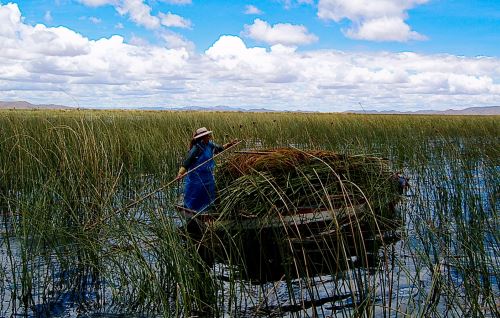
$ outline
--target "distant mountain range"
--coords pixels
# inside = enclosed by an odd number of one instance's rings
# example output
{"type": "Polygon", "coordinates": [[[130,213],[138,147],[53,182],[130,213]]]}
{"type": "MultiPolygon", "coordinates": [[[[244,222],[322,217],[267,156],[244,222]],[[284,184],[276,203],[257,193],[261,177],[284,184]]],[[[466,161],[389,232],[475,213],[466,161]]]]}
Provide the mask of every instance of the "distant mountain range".
{"type": "MultiPolygon", "coordinates": [[[[424,110],[409,112],[405,112],[389,110],[387,111],[365,110],[356,110],[346,111],[342,113],[373,114],[424,114],[447,115],[500,115],[500,106],[488,106],[486,107],[471,107],[459,110],[449,109],[444,111],[424,110]]],[[[219,106],[206,107],[194,106],[179,107],[173,108],[159,106],[157,107],[138,107],[137,110],[166,111],[206,111],[237,112],[280,112],[278,111],[262,108],[252,108],[248,109],[239,107],[219,106]]],[[[51,104],[34,104],[24,101],[0,101],[0,109],[76,109],[73,107],[51,104]]],[[[297,112],[312,112],[310,111],[294,111],[297,112]]],[[[88,108],[92,110],[97,108],[88,108]]],[[[295,112],[293,111],[285,111],[288,112],[295,112]]]]}
{"type": "Polygon", "coordinates": [[[60,105],[50,104],[32,104],[28,102],[24,101],[0,101],[0,109],[72,109],[72,107],[60,105]]]}
{"type": "Polygon", "coordinates": [[[232,112],[278,112],[278,111],[261,108],[255,108],[247,109],[238,107],[222,106],[210,106],[204,107],[200,106],[196,106],[176,107],[172,108],[157,106],[159,107],[140,107],[139,110],[160,110],[183,111],[209,111],[232,112]]]}
{"type": "Polygon", "coordinates": [[[416,115],[420,114],[451,115],[500,115],[500,106],[488,106],[486,107],[471,107],[459,110],[450,109],[442,111],[427,110],[423,110],[411,112],[403,112],[390,110],[388,111],[376,111],[372,110],[360,111],[359,110],[353,111],[346,111],[349,113],[372,114],[412,114],[416,115]]]}

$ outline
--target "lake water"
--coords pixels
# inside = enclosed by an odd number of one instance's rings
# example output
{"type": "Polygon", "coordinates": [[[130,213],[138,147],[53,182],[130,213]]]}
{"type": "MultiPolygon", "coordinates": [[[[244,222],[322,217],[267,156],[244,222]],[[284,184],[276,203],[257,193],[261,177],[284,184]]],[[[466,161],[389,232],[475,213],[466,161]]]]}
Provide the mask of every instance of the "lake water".
{"type": "MultiPolygon", "coordinates": [[[[453,183],[436,184],[434,179],[408,170],[412,186],[404,199],[397,205],[402,224],[391,233],[398,237],[380,247],[369,266],[360,261],[359,256],[351,255],[346,262],[350,269],[333,273],[316,275],[286,280],[282,279],[258,283],[236,277],[239,270],[218,262],[211,264],[211,273],[218,285],[218,315],[249,317],[261,316],[290,317],[351,317],[355,311],[367,304],[366,312],[377,317],[398,317],[405,313],[417,316],[438,313],[444,316],[464,316],[469,309],[466,270],[468,265],[461,241],[456,235],[464,224],[469,224],[477,211],[469,211],[474,205],[464,202],[471,198],[458,198],[461,190],[452,187],[453,183]],[[463,200],[462,218],[465,222],[459,222],[452,218],[453,212],[440,213],[441,209],[455,210],[457,201],[463,200]]],[[[157,313],[132,311],[127,304],[122,304],[113,299],[113,292],[120,288],[120,282],[88,271],[85,267],[69,269],[61,265],[58,258],[49,256],[25,259],[23,243],[28,245],[29,241],[7,236],[13,231],[5,215],[0,245],[0,316],[63,317],[154,317],[157,313]],[[31,279],[31,296],[28,300],[18,281],[24,271],[24,277],[31,279]]],[[[478,284],[487,284],[496,305],[496,313],[485,301],[477,306],[484,306],[484,317],[497,317],[500,304],[498,232],[499,234],[497,189],[485,189],[484,172],[479,163],[472,173],[475,182],[469,183],[479,188],[477,201],[485,217],[478,226],[484,230],[479,234],[487,261],[477,263],[483,266],[481,279],[478,284]]],[[[145,249],[144,260],[153,263],[159,260],[145,249]]],[[[166,210],[169,204],[165,198],[157,198],[166,210]]],[[[109,239],[110,245],[115,244],[114,239],[109,239]]],[[[111,262],[103,267],[114,266],[111,262]]],[[[447,175],[455,175],[450,170],[447,175]]],[[[142,220],[147,223],[146,215],[142,220]]]]}

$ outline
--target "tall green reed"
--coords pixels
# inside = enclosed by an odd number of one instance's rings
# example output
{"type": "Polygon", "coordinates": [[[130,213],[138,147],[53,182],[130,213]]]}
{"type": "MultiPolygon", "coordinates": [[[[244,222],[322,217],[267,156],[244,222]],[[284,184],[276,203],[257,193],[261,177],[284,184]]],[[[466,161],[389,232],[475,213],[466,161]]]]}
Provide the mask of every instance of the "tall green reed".
{"type": "MultiPolygon", "coordinates": [[[[88,280],[112,296],[117,311],[161,313],[166,316],[186,315],[193,310],[211,310],[215,316],[228,312],[236,316],[253,306],[261,309],[272,306],[270,298],[279,298],[284,292],[268,285],[255,292],[258,297],[249,304],[244,294],[254,290],[231,266],[224,271],[232,278],[227,282],[218,278],[195,250],[200,247],[177,232],[178,222],[171,211],[176,195],[175,189],[167,189],[136,205],[129,204],[174,178],[192,133],[198,127],[205,126],[214,131],[215,140],[222,143],[236,137],[245,140],[243,147],[292,147],[331,150],[344,154],[364,154],[390,158],[394,169],[411,176],[411,194],[402,205],[403,240],[395,245],[383,240],[371,248],[356,236],[363,231],[356,222],[348,234],[341,234],[335,242],[312,241],[307,248],[320,244],[333,244],[329,257],[341,260],[342,270],[331,264],[323,270],[332,276],[324,280],[335,281],[329,294],[334,300],[350,294],[350,309],[329,310],[306,301],[319,295],[320,288],[299,258],[291,259],[289,273],[283,277],[288,301],[298,305],[297,315],[355,314],[360,316],[409,314],[421,316],[453,314],[483,316],[498,312],[498,195],[499,117],[389,116],[342,114],[267,114],[112,111],[2,111],[0,115],[0,178],[3,225],[2,248],[8,256],[3,266],[2,285],[12,282],[9,289],[17,303],[8,310],[34,310],[36,304],[48,304],[64,291],[77,290],[92,293],[88,280]],[[353,243],[366,267],[357,267],[345,256],[353,243]],[[366,251],[380,254],[381,261],[370,265],[366,251]],[[400,297],[398,290],[408,288],[413,292],[400,297]],[[305,295],[296,298],[298,283],[305,295]],[[291,274],[304,277],[296,281],[291,274]]],[[[236,258],[241,257],[245,247],[236,242],[228,252],[236,258]]],[[[295,243],[286,241],[281,249],[287,249],[295,243]]],[[[102,299],[96,306],[106,305],[102,299]]]]}

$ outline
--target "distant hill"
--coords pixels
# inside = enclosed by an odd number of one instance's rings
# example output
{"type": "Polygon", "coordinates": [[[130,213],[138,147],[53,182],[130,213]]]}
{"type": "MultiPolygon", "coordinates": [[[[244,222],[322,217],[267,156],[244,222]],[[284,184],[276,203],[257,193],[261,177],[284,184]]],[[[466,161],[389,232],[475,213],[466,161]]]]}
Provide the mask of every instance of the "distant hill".
{"type": "Polygon", "coordinates": [[[248,111],[248,110],[241,108],[225,106],[217,106],[207,107],[197,106],[175,107],[172,108],[159,106],[157,107],[141,107],[138,109],[145,110],[164,110],[185,111],[219,111],[223,112],[228,111],[244,112],[248,111]]]}
{"type": "Polygon", "coordinates": [[[471,107],[461,110],[452,110],[452,109],[442,112],[443,114],[458,115],[500,115],[500,106],[491,106],[487,107],[471,107]]]}
{"type": "Polygon", "coordinates": [[[449,109],[444,111],[423,110],[412,112],[389,111],[361,110],[350,111],[346,111],[347,113],[370,114],[416,114],[445,115],[500,115],[500,106],[488,106],[486,107],[471,107],[460,110],[449,109]]]}
{"type": "Polygon", "coordinates": [[[279,111],[262,108],[252,108],[248,109],[244,108],[227,106],[194,106],[176,107],[172,108],[159,106],[157,107],[140,107],[139,110],[162,110],[185,111],[209,111],[232,112],[279,112],[279,111]]]}
{"type": "MultiPolygon", "coordinates": [[[[368,110],[354,110],[344,111],[343,113],[374,114],[412,114],[419,115],[417,114],[446,115],[500,115],[500,106],[489,106],[485,107],[471,107],[460,110],[449,109],[444,111],[425,110],[404,112],[391,110],[384,111],[368,110]]],[[[204,107],[198,106],[177,107],[173,108],[159,106],[157,107],[140,107],[139,110],[154,110],[159,111],[164,110],[187,111],[217,111],[226,112],[224,111],[233,112],[281,112],[264,108],[247,108],[224,106],[208,106],[204,107]]],[[[315,111],[302,111],[298,110],[294,111],[287,110],[282,112],[296,112],[309,113],[315,111]]]]}
{"type": "MultiPolygon", "coordinates": [[[[421,114],[442,115],[500,115],[500,106],[489,106],[487,107],[470,107],[465,109],[459,110],[450,109],[443,111],[426,110],[403,112],[391,110],[384,111],[368,110],[358,110],[344,111],[343,113],[373,114],[406,114],[410,115],[412,114],[417,115],[421,114]]],[[[159,107],[144,107],[139,109],[146,110],[165,110],[188,111],[224,111],[247,112],[281,112],[264,108],[253,108],[247,109],[238,107],[220,106],[207,107],[193,106],[188,106],[186,107],[175,108],[159,107]]],[[[282,112],[290,112],[313,113],[317,113],[314,111],[302,111],[298,110],[294,111],[287,110],[282,112]]]]}
{"type": "Polygon", "coordinates": [[[0,101],[0,109],[73,109],[72,107],[60,105],[50,104],[32,104],[28,102],[24,101],[0,101]]]}
{"type": "MultiPolygon", "coordinates": [[[[489,106],[487,107],[471,107],[459,110],[449,109],[444,111],[424,110],[409,112],[405,112],[389,110],[387,111],[365,110],[353,110],[342,112],[345,113],[372,114],[423,114],[446,115],[500,115],[500,106],[489,106]]],[[[140,110],[163,111],[173,110],[178,111],[210,111],[233,112],[279,112],[279,111],[262,108],[248,108],[224,106],[220,105],[218,106],[209,106],[205,107],[197,106],[175,107],[174,108],[161,106],[153,107],[142,107],[134,108],[140,110]]],[[[0,101],[0,109],[76,109],[73,107],[51,104],[34,104],[24,101],[0,101]]],[[[288,110],[282,112],[314,112],[312,111],[292,111],[288,110]]],[[[116,110],[120,108],[112,108],[116,110]]]]}

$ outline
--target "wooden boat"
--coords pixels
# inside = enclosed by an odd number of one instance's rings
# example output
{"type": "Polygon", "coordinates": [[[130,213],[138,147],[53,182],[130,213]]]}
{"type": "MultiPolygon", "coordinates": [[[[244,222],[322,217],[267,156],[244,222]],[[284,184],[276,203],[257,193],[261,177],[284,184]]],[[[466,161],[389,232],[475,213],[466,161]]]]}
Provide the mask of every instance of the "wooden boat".
{"type": "Polygon", "coordinates": [[[239,218],[229,219],[222,218],[220,214],[212,212],[205,213],[201,213],[189,209],[180,205],[175,206],[178,212],[184,217],[187,222],[195,222],[203,231],[247,231],[256,230],[263,231],[281,229],[288,229],[299,234],[319,234],[325,231],[330,231],[337,222],[343,223],[345,219],[366,213],[368,209],[366,203],[356,204],[357,205],[339,207],[331,209],[318,207],[300,207],[293,210],[282,213],[276,213],[260,216],[247,216],[243,213],[239,218]]]}
{"type": "MultiPolygon", "coordinates": [[[[373,210],[367,202],[366,196],[354,191],[350,191],[327,196],[322,196],[320,200],[312,202],[327,202],[328,205],[286,208],[283,202],[265,205],[270,210],[266,213],[250,214],[244,211],[246,205],[251,211],[252,197],[248,196],[242,201],[243,205],[230,213],[220,214],[215,211],[200,213],[181,206],[176,206],[179,213],[186,221],[185,231],[197,243],[201,252],[209,261],[220,260],[229,264],[240,264],[248,276],[256,276],[259,280],[273,278],[280,275],[299,276],[303,274],[299,268],[308,273],[331,273],[349,265],[355,259],[364,266],[370,266],[369,255],[377,256],[380,244],[383,240],[383,232],[395,226],[386,226],[386,222],[393,214],[396,201],[390,203],[385,207],[378,207],[373,210]]],[[[361,168],[366,163],[375,165],[376,177],[382,171],[390,177],[386,160],[381,158],[338,155],[333,153],[314,151],[310,154],[296,149],[273,149],[262,151],[250,150],[238,152],[237,156],[232,158],[236,164],[226,166],[225,170],[228,176],[241,176],[254,169],[277,176],[278,181],[282,175],[301,178],[294,174],[297,165],[308,165],[313,163],[310,158],[328,158],[332,161],[338,160],[341,168],[349,160],[358,161],[361,168]],[[274,166],[269,163],[276,163],[281,168],[270,172],[264,167],[274,166]],[[282,158],[293,158],[292,164],[282,158]]],[[[408,181],[399,175],[393,174],[394,194],[401,193],[398,187],[403,187],[408,181]]],[[[327,179],[331,171],[331,167],[323,171],[323,177],[327,179]]],[[[298,200],[290,202],[311,202],[306,200],[298,200]]]]}
{"type": "Polygon", "coordinates": [[[380,229],[372,229],[366,219],[370,211],[367,203],[331,208],[300,207],[295,210],[258,217],[248,217],[243,215],[236,219],[225,219],[217,213],[199,213],[181,206],[176,206],[179,213],[185,218],[187,234],[199,245],[199,251],[208,263],[219,261],[230,264],[239,264],[244,270],[244,276],[253,280],[264,281],[276,280],[285,275],[292,277],[304,276],[304,270],[308,275],[335,272],[347,267],[362,266],[372,266],[376,261],[383,235],[380,229]]]}

